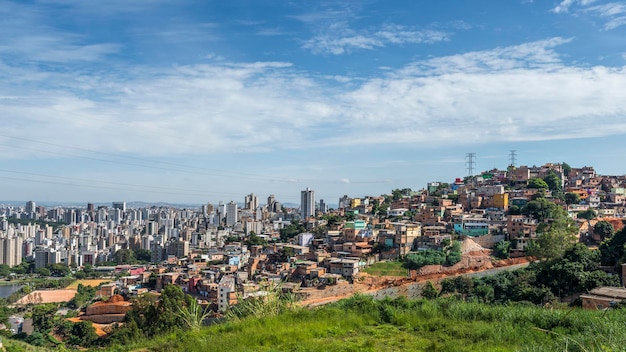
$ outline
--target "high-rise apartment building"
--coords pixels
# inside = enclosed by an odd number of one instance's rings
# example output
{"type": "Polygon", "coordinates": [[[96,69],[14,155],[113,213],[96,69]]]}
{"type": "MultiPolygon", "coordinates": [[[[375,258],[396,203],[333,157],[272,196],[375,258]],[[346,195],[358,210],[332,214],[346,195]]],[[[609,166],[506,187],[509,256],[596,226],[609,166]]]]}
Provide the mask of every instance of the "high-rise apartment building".
{"type": "Polygon", "coordinates": [[[112,208],[115,209],[119,209],[122,213],[126,211],[126,203],[124,202],[112,202],[112,208]]]}
{"type": "Polygon", "coordinates": [[[245,196],[244,208],[247,209],[251,210],[255,210],[259,205],[258,197],[254,194],[252,193],[250,194],[245,196]]]}
{"type": "Polygon", "coordinates": [[[319,209],[320,213],[325,214],[328,210],[328,208],[324,200],[322,199],[320,199],[319,204],[319,209]]]}
{"type": "Polygon", "coordinates": [[[33,201],[28,201],[27,203],[26,201],[25,212],[28,214],[34,214],[36,210],[36,203],[33,201]]]}
{"type": "Polygon", "coordinates": [[[0,238],[0,264],[5,264],[11,267],[18,265],[22,262],[22,250],[23,242],[22,238],[18,237],[10,237],[8,238],[0,238]]]}
{"type": "Polygon", "coordinates": [[[238,210],[237,205],[235,202],[231,201],[226,205],[226,225],[229,226],[233,226],[237,223],[238,217],[238,210]]]}
{"type": "Polygon", "coordinates": [[[301,205],[300,207],[302,220],[307,218],[315,215],[315,196],[314,191],[309,188],[305,190],[301,191],[301,205]]]}

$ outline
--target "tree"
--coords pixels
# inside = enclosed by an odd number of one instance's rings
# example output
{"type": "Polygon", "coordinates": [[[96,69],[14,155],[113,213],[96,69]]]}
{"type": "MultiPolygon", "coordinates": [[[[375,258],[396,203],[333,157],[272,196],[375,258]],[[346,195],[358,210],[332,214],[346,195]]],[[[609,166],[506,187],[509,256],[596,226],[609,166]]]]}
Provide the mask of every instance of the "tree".
{"type": "Polygon", "coordinates": [[[8,265],[4,264],[0,264],[0,277],[7,277],[10,275],[11,271],[10,267],[8,265]]]}
{"type": "Polygon", "coordinates": [[[570,247],[575,240],[578,232],[578,228],[573,220],[567,216],[567,214],[562,208],[557,207],[552,219],[549,223],[545,223],[538,225],[538,236],[535,242],[537,246],[532,249],[527,251],[531,255],[541,258],[552,259],[561,257],[567,248],[570,247]]]}
{"type": "Polygon", "coordinates": [[[470,293],[474,285],[473,279],[467,277],[461,276],[457,276],[451,279],[446,279],[442,281],[442,289],[441,293],[457,293],[461,294],[465,296],[470,293]]]}
{"type": "Polygon", "coordinates": [[[574,293],[586,291],[594,288],[600,285],[605,285],[612,286],[619,285],[619,279],[614,275],[612,276],[600,270],[599,259],[599,252],[591,250],[582,243],[576,243],[565,250],[563,256],[538,264],[537,269],[537,285],[542,285],[549,288],[553,293],[561,297],[574,293]]]}
{"type": "Polygon", "coordinates": [[[63,277],[69,274],[70,270],[69,267],[60,263],[54,263],[56,264],[51,264],[46,267],[50,270],[52,276],[59,277],[63,277]]]}
{"type": "Polygon", "coordinates": [[[157,325],[157,331],[165,331],[177,328],[186,328],[186,323],[182,317],[178,314],[181,308],[189,307],[195,299],[189,295],[185,294],[179,286],[171,284],[168,284],[161,292],[161,299],[157,307],[158,314],[157,325]]]}
{"type": "Polygon", "coordinates": [[[58,308],[55,304],[38,304],[33,307],[31,314],[33,321],[33,326],[35,330],[44,333],[49,332],[56,324],[56,318],[55,314],[58,308]]]}
{"type": "Polygon", "coordinates": [[[611,237],[600,244],[599,248],[601,255],[601,261],[602,265],[610,266],[614,266],[624,262],[624,249],[626,242],[626,228],[624,228],[617,232],[611,237]]]}
{"type": "Polygon", "coordinates": [[[547,185],[549,190],[550,190],[554,192],[560,192],[562,189],[562,181],[560,177],[557,173],[552,170],[550,170],[543,180],[547,185]]]}
{"type": "Polygon", "coordinates": [[[508,215],[519,215],[521,214],[521,210],[520,210],[519,206],[515,205],[510,205],[507,212],[508,215]]]}
{"type": "Polygon", "coordinates": [[[593,209],[589,209],[578,213],[577,217],[581,219],[591,220],[597,217],[597,213],[593,209]]]}
{"type": "Polygon", "coordinates": [[[248,246],[260,245],[264,245],[267,244],[267,241],[262,238],[254,233],[255,232],[251,232],[248,238],[246,239],[245,244],[248,246]]]}
{"type": "Polygon", "coordinates": [[[569,176],[569,172],[570,174],[572,168],[571,167],[568,163],[564,162],[561,164],[563,171],[565,177],[569,176]]]}
{"type": "Polygon", "coordinates": [[[82,321],[75,323],[70,323],[70,326],[63,329],[67,339],[67,343],[71,345],[82,346],[86,347],[91,345],[93,342],[97,340],[99,336],[97,334],[91,322],[87,321],[82,321]]]}
{"type": "Polygon", "coordinates": [[[531,189],[547,189],[549,188],[548,185],[543,179],[539,178],[532,178],[528,180],[528,185],[527,187],[531,189]]]}
{"type": "Polygon", "coordinates": [[[612,224],[606,221],[599,221],[594,225],[593,232],[601,237],[601,241],[603,241],[608,238],[611,238],[614,234],[614,229],[612,224]]]}
{"type": "Polygon", "coordinates": [[[492,252],[495,257],[499,259],[507,259],[510,257],[511,243],[512,242],[503,240],[496,243],[492,252]]]}
{"type": "Polygon", "coordinates": [[[132,264],[136,263],[136,259],[134,251],[130,249],[121,249],[117,251],[116,251],[114,255],[114,260],[118,265],[125,264],[132,264]]]}
{"type": "Polygon", "coordinates": [[[280,237],[281,241],[286,242],[290,239],[298,235],[298,234],[306,231],[304,225],[296,221],[295,221],[279,230],[280,234],[280,237]]]}
{"type": "Polygon", "coordinates": [[[72,308],[80,308],[95,298],[96,294],[96,288],[91,286],[85,286],[81,284],[78,284],[77,291],[74,297],[69,303],[72,308]]]}
{"type": "Polygon", "coordinates": [[[136,259],[141,262],[147,263],[151,261],[151,251],[147,249],[142,249],[140,248],[133,251],[136,259]]]}
{"type": "Polygon", "coordinates": [[[427,299],[433,299],[438,297],[439,293],[432,282],[431,281],[427,281],[427,282],[422,289],[421,293],[422,297],[426,298],[427,299]]]}
{"type": "Polygon", "coordinates": [[[580,197],[578,194],[570,192],[569,192],[564,195],[564,199],[567,205],[568,204],[579,204],[580,202],[580,197]]]}
{"type": "Polygon", "coordinates": [[[40,276],[47,277],[51,276],[51,273],[49,269],[45,267],[41,267],[36,270],[36,273],[40,275],[40,276]]]}
{"type": "Polygon", "coordinates": [[[544,198],[538,198],[540,199],[533,200],[527,203],[521,210],[522,214],[531,216],[541,222],[554,217],[559,210],[563,211],[564,210],[554,203],[549,201],[544,198]]]}
{"type": "Polygon", "coordinates": [[[411,192],[412,192],[411,188],[404,188],[402,189],[396,189],[392,190],[392,199],[395,201],[400,199],[405,196],[410,196],[411,192]]]}

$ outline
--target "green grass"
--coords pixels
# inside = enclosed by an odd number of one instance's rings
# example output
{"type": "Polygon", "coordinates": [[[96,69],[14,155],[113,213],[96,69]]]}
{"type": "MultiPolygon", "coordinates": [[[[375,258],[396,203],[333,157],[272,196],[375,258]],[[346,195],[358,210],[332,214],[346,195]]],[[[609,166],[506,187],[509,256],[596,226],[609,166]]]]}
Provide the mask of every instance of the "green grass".
{"type": "Polygon", "coordinates": [[[196,331],[178,332],[140,343],[134,346],[123,346],[110,349],[116,351],[206,351],[210,350],[253,351],[455,351],[566,351],[573,352],[618,351],[626,347],[626,312],[617,310],[604,312],[588,311],[577,309],[547,309],[524,305],[503,305],[497,306],[463,302],[448,298],[431,301],[421,300],[411,301],[404,299],[376,301],[368,296],[358,296],[316,309],[301,308],[266,318],[247,318],[237,321],[215,325],[196,331]]]}
{"type": "Polygon", "coordinates": [[[10,352],[44,352],[48,350],[44,349],[46,348],[33,346],[27,343],[20,341],[14,340],[4,337],[3,336],[2,341],[5,351],[10,352]]]}
{"type": "Polygon", "coordinates": [[[375,276],[399,276],[406,277],[408,273],[407,269],[403,267],[403,263],[396,261],[389,261],[385,262],[378,262],[373,265],[366,268],[363,271],[368,274],[375,276]]]}

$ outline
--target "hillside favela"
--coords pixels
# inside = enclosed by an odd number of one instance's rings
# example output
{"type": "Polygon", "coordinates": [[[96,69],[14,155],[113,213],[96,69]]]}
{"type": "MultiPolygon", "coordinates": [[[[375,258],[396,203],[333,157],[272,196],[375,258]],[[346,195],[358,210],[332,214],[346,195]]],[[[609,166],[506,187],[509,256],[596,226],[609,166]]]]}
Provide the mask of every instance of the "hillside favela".
{"type": "Polygon", "coordinates": [[[11,351],[85,347],[109,350],[203,350],[218,345],[239,350],[352,350],[571,350],[622,349],[622,332],[613,330],[623,323],[624,276],[626,196],[626,177],[597,174],[592,166],[572,167],[566,163],[550,163],[540,166],[510,166],[452,180],[431,182],[421,189],[395,189],[387,194],[360,197],[342,196],[334,208],[308,188],[301,191],[299,206],[289,207],[271,194],[262,199],[252,192],[239,201],[210,203],[194,208],[159,205],[131,207],[124,202],[70,206],[42,206],[33,201],[1,207],[0,256],[3,280],[2,316],[4,341],[11,351]]]}

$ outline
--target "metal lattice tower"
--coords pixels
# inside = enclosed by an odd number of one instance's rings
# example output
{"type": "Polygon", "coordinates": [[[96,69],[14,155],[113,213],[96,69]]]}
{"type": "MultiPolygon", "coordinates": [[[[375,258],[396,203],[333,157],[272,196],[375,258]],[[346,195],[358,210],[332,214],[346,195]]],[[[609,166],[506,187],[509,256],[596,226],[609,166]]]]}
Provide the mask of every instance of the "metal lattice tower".
{"type": "Polygon", "coordinates": [[[515,167],[516,165],[516,156],[517,158],[516,150],[510,150],[509,159],[509,166],[511,166],[515,167]]]}
{"type": "Polygon", "coordinates": [[[466,165],[467,165],[466,169],[468,172],[468,176],[470,177],[474,176],[474,169],[476,153],[466,153],[466,165]]]}

